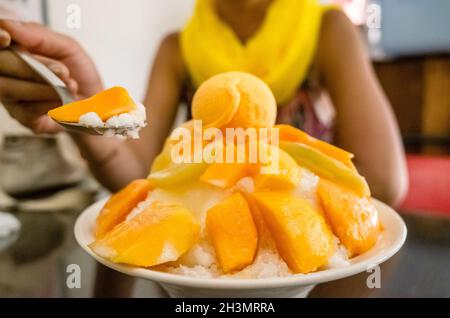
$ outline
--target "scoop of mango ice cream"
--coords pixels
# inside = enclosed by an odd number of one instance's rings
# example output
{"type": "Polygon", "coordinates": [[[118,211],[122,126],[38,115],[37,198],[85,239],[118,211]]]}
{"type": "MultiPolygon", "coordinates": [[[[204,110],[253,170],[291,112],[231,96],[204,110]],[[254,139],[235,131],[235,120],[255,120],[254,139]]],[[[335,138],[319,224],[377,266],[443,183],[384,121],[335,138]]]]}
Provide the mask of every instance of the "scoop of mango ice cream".
{"type": "Polygon", "coordinates": [[[229,72],[216,75],[204,82],[199,88],[194,96],[192,104],[192,111],[193,119],[202,121],[204,128],[214,127],[221,128],[227,127],[232,128],[248,128],[252,127],[256,128],[271,127],[275,124],[277,112],[276,102],[273,94],[268,86],[259,78],[250,74],[241,72],[229,72]]]}

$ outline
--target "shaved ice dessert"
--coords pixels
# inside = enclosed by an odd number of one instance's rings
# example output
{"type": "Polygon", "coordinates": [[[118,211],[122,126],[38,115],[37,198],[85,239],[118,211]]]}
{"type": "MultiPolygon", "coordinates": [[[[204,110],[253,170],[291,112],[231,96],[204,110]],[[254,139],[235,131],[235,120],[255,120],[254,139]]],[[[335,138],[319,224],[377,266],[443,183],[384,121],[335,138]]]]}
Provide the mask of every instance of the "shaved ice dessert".
{"type": "Polygon", "coordinates": [[[202,121],[201,135],[213,135],[209,129],[218,134],[232,128],[256,129],[258,155],[252,160],[251,139],[208,138],[188,140],[187,147],[179,147],[173,133],[167,140],[164,148],[154,161],[148,178],[135,181],[111,197],[98,215],[94,231],[95,240],[89,247],[98,255],[112,262],[142,267],[174,274],[204,278],[253,279],[306,274],[326,269],[347,266],[351,258],[370,250],[377,242],[380,232],[378,214],[371,202],[370,190],[365,180],[357,171],[352,162],[353,154],[319,140],[294,127],[275,124],[276,106],[271,90],[259,79],[247,73],[232,72],[217,75],[201,85],[194,98],[192,112],[194,120],[180,126],[189,137],[198,134],[194,121],[202,121]],[[185,158],[198,160],[184,161],[174,160],[180,154],[185,158]],[[265,138],[261,138],[262,129],[270,129],[265,138]],[[231,148],[233,161],[226,160],[231,148]],[[247,160],[243,162],[236,160],[240,155],[247,160]],[[197,156],[201,145],[202,156],[197,156]]]}

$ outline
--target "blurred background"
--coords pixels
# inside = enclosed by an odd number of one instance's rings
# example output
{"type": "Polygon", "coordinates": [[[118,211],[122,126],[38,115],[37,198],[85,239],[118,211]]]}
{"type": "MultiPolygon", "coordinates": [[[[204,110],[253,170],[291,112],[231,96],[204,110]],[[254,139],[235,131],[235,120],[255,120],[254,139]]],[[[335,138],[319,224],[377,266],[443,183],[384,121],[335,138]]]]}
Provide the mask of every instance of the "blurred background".
{"type": "MultiPolygon", "coordinates": [[[[390,101],[398,120],[408,156],[410,179],[410,191],[400,210],[408,224],[411,236],[402,252],[386,265],[386,273],[396,278],[388,280],[382,289],[368,292],[363,283],[364,277],[358,277],[317,288],[313,296],[450,296],[450,220],[450,25],[450,0],[337,0],[323,2],[340,4],[354,24],[358,27],[370,53],[378,77],[390,101]],[[444,272],[444,277],[431,276],[417,277],[414,286],[404,287],[416,272],[402,268],[421,258],[420,270],[444,272]],[[352,283],[356,288],[345,288],[352,283]]],[[[69,297],[90,296],[93,280],[93,262],[74,244],[72,232],[73,221],[82,209],[104,193],[90,177],[67,137],[47,138],[34,137],[9,117],[0,106],[0,211],[6,212],[0,215],[0,297],[30,296],[69,297]],[[81,264],[84,277],[81,289],[66,289],[65,284],[65,267],[72,263],[81,264]],[[57,178],[42,177],[56,171],[57,178]],[[34,162],[47,162],[43,169],[34,162]]],[[[0,17],[16,17],[45,24],[58,31],[78,39],[93,58],[103,78],[106,87],[120,85],[128,88],[132,96],[143,98],[152,61],[161,39],[170,32],[180,29],[189,17],[193,8],[194,0],[0,0],[0,17]],[[69,18],[79,12],[79,20],[69,18]]],[[[161,291],[155,286],[140,281],[136,289],[135,296],[156,296],[161,291]]]]}

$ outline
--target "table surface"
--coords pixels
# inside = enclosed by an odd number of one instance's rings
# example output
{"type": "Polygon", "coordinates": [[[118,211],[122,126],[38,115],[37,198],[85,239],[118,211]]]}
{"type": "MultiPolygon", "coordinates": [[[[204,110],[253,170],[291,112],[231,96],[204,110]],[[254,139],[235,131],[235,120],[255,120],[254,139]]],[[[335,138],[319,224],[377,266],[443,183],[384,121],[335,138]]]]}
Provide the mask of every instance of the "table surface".
{"type": "MultiPolygon", "coordinates": [[[[0,251],[0,297],[90,297],[94,278],[94,261],[80,249],[73,240],[73,225],[78,213],[29,214],[18,214],[19,219],[22,223],[22,229],[19,239],[6,250],[0,251]],[[84,279],[80,290],[68,290],[65,286],[66,276],[66,265],[71,263],[81,264],[84,279]]],[[[450,297],[450,217],[440,217],[415,214],[402,214],[408,229],[408,236],[404,247],[392,258],[381,265],[381,288],[368,288],[366,282],[371,273],[365,272],[349,278],[319,285],[311,292],[310,297],[450,297]]],[[[147,297],[163,296],[155,285],[140,281],[134,296],[147,297]]]]}

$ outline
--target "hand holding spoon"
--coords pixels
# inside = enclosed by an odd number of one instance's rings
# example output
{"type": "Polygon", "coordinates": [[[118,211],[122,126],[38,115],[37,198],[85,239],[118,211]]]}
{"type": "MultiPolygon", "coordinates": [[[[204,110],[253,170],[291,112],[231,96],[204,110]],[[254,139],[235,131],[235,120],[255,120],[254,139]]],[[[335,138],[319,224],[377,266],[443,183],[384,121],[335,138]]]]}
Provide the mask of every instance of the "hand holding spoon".
{"type": "MultiPolygon", "coordinates": [[[[65,83],[48,68],[29,54],[16,46],[12,45],[10,48],[15,54],[52,87],[60,99],[63,105],[69,104],[75,101],[75,99],[68,89],[65,83]]],[[[143,127],[137,124],[125,125],[117,124],[113,126],[95,127],[86,126],[80,123],[60,121],[54,119],[58,124],[71,131],[76,132],[80,132],[95,135],[102,135],[106,134],[111,135],[127,135],[127,131],[134,131],[143,127]]]]}

